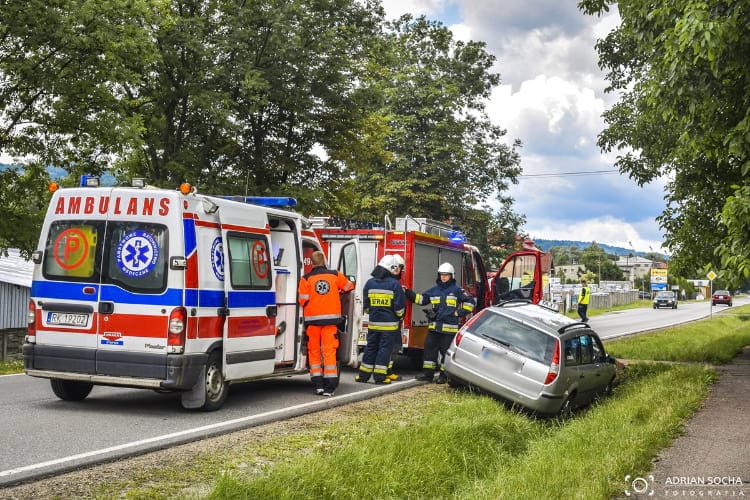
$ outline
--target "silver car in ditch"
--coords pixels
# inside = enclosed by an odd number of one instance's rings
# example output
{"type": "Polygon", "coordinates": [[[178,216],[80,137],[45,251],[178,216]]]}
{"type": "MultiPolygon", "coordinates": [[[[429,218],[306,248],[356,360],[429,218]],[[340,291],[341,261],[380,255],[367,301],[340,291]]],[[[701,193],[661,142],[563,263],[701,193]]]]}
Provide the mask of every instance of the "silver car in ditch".
{"type": "Polygon", "coordinates": [[[542,415],[552,415],[569,412],[572,408],[589,404],[597,397],[611,392],[616,374],[615,359],[607,354],[599,337],[587,323],[578,322],[548,308],[525,301],[514,300],[483,309],[466,323],[457,333],[446,356],[445,369],[449,384],[454,387],[461,386],[477,388],[542,415]]]}

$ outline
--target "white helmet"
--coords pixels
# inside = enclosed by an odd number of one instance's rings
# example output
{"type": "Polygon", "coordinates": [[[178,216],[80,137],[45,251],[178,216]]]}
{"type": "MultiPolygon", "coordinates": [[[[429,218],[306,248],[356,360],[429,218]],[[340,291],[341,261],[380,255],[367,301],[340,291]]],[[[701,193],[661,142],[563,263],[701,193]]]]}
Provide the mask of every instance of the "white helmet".
{"type": "Polygon", "coordinates": [[[449,263],[444,263],[439,266],[437,270],[438,274],[444,274],[448,273],[452,275],[455,275],[455,271],[453,266],[449,263]]]}
{"type": "Polygon", "coordinates": [[[399,255],[398,254],[394,254],[392,255],[393,259],[393,265],[398,266],[402,268],[405,266],[405,262],[403,258],[399,255]]]}
{"type": "Polygon", "coordinates": [[[391,268],[394,264],[393,255],[384,255],[380,260],[377,265],[380,266],[386,269],[390,270],[391,268]]]}

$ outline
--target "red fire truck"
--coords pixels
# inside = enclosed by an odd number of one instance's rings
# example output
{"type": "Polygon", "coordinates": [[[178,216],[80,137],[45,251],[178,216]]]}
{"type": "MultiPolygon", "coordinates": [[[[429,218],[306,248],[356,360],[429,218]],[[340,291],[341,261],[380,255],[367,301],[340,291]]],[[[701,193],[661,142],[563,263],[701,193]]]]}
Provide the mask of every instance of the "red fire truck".
{"type": "MultiPolygon", "coordinates": [[[[400,254],[407,265],[402,278],[402,284],[418,292],[434,286],[439,265],[444,262],[450,262],[456,271],[455,280],[477,300],[477,310],[489,305],[492,297],[488,284],[485,266],[478,249],[465,241],[463,235],[450,225],[427,219],[407,216],[397,219],[392,227],[387,217],[383,225],[324,217],[312,217],[313,229],[321,243],[328,258],[329,265],[344,273],[356,286],[354,293],[344,295],[344,309],[347,319],[338,354],[340,362],[356,367],[366,342],[368,326],[368,316],[363,310],[363,288],[379,259],[385,254],[400,254]]],[[[428,321],[423,308],[408,303],[402,327],[403,354],[408,355],[417,366],[421,366],[422,350],[427,332],[428,321]]]]}

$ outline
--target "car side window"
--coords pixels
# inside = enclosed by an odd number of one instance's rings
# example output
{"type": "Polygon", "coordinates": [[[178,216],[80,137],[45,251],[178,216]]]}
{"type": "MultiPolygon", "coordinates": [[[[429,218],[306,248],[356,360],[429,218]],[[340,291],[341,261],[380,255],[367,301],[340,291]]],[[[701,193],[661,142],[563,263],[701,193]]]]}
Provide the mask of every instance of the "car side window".
{"type": "Polygon", "coordinates": [[[580,346],[580,364],[588,364],[592,363],[593,355],[592,345],[593,343],[591,337],[588,335],[582,335],[578,338],[580,346]]]}
{"type": "Polygon", "coordinates": [[[594,363],[603,362],[605,359],[605,352],[601,343],[598,339],[592,337],[592,360],[594,363]]]}
{"type": "Polygon", "coordinates": [[[565,362],[566,366],[576,366],[580,364],[579,361],[580,356],[579,351],[580,346],[578,337],[574,337],[565,341],[565,362]]]}

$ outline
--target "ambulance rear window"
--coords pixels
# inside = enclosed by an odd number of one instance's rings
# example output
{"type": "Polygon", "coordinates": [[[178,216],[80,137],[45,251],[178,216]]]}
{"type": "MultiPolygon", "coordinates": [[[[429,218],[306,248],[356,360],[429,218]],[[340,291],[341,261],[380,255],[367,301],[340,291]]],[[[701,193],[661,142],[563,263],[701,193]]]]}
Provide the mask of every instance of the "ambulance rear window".
{"type": "Polygon", "coordinates": [[[45,253],[43,265],[43,274],[47,279],[73,281],[98,281],[100,254],[98,250],[104,228],[104,222],[76,221],[58,221],[51,224],[45,248],[45,253]]]}
{"type": "Polygon", "coordinates": [[[105,247],[104,272],[104,277],[102,281],[118,285],[129,291],[143,293],[156,293],[161,292],[166,288],[167,278],[168,248],[168,231],[165,225],[137,222],[109,222],[107,226],[107,242],[105,247]]]}

